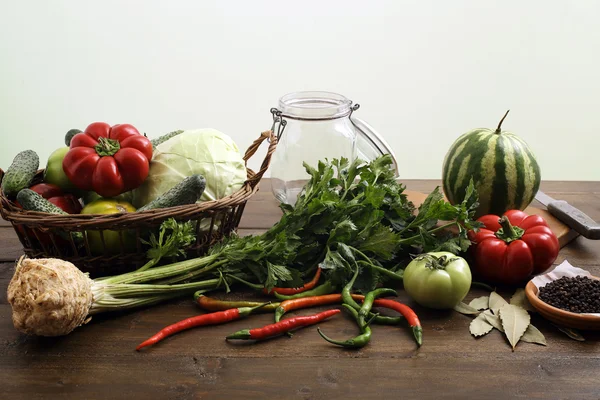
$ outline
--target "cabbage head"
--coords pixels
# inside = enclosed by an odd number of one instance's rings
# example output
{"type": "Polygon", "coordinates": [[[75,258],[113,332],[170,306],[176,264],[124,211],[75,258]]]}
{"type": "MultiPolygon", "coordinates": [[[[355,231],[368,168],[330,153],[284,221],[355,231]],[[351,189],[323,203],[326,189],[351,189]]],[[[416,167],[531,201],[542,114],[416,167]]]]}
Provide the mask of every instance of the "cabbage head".
{"type": "Polygon", "coordinates": [[[148,177],[141,186],[133,191],[133,204],[138,208],[148,203],[167,191],[187,177],[196,174],[204,176],[206,180],[206,189],[198,202],[216,200],[232,194],[241,188],[247,177],[245,163],[235,142],[227,135],[215,129],[205,128],[206,129],[187,130],[158,145],[154,151],[148,177]]]}

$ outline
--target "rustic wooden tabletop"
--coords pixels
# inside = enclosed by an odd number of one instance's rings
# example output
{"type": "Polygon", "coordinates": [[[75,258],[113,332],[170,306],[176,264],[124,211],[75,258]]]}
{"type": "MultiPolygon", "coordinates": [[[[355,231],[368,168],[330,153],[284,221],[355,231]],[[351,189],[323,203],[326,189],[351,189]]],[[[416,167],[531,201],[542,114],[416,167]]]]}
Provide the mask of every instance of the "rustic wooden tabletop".
{"type": "MultiPolygon", "coordinates": [[[[408,330],[397,326],[374,326],[371,344],[360,350],[348,350],[330,345],[320,338],[314,327],[297,331],[292,338],[282,337],[258,343],[233,344],[223,340],[226,335],[237,330],[270,323],[273,315],[261,314],[225,325],[194,329],[178,334],[145,351],[135,352],[135,346],[166,325],[200,312],[189,297],[149,308],[106,316],[97,316],[87,325],[77,329],[68,336],[55,338],[28,337],[17,332],[12,325],[11,310],[6,298],[6,289],[13,272],[15,261],[22,253],[21,246],[11,227],[2,221],[0,231],[0,397],[6,399],[235,399],[301,399],[474,398],[600,399],[600,334],[584,332],[585,342],[572,340],[538,315],[532,316],[532,322],[545,334],[547,346],[519,342],[514,352],[502,334],[496,330],[477,340],[469,334],[470,317],[454,312],[435,312],[418,307],[400,290],[400,300],[414,307],[421,319],[424,331],[424,345],[418,350],[408,330]]],[[[568,201],[595,219],[600,221],[600,182],[543,182],[542,191],[568,201]]],[[[266,179],[260,191],[248,204],[240,228],[240,234],[258,233],[275,224],[280,214],[266,179]]],[[[600,241],[593,241],[580,237],[562,249],[556,263],[566,260],[600,276],[600,241]]],[[[355,336],[355,326],[346,314],[321,324],[327,335],[338,338],[355,336]]],[[[435,181],[406,180],[407,189],[429,192],[439,183],[435,181]]],[[[488,294],[484,289],[473,288],[466,300],[488,294]]],[[[500,292],[506,299],[513,293],[500,292]]]]}

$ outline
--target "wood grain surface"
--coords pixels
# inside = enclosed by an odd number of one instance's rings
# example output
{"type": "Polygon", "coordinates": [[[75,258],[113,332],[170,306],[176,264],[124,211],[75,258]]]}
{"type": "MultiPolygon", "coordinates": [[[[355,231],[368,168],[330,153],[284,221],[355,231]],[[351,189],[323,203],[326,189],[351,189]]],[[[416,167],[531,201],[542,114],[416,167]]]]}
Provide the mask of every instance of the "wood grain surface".
{"type": "MultiPolygon", "coordinates": [[[[406,326],[374,326],[372,343],[360,350],[348,350],[334,347],[323,341],[313,327],[297,331],[292,338],[281,337],[259,343],[228,343],[223,338],[236,330],[269,324],[273,315],[261,314],[227,324],[183,332],[141,352],[135,352],[135,346],[164,326],[200,312],[190,299],[184,298],[145,309],[94,317],[88,325],[78,328],[68,336],[56,338],[27,337],[12,327],[10,307],[6,299],[6,288],[12,275],[15,259],[21,255],[21,247],[11,227],[0,223],[0,397],[4,399],[359,399],[504,399],[600,399],[600,333],[583,331],[585,342],[573,341],[537,314],[531,320],[546,336],[547,346],[519,342],[514,352],[500,333],[495,331],[479,339],[472,338],[467,329],[472,318],[457,313],[428,310],[415,305],[399,287],[399,299],[412,306],[419,315],[424,329],[424,345],[418,350],[406,326]]],[[[548,195],[566,200],[595,219],[600,221],[600,182],[544,182],[541,187],[548,195]]],[[[240,229],[241,234],[259,233],[277,221],[280,214],[266,179],[260,191],[248,204],[240,229]]],[[[556,263],[566,260],[600,276],[600,242],[578,237],[562,248],[556,263]]],[[[335,338],[347,338],[356,334],[355,323],[344,312],[320,325],[326,334],[335,338]]],[[[405,181],[409,190],[428,192],[440,183],[435,181],[405,181]]],[[[213,297],[242,298],[256,297],[253,293],[217,294],[213,297]]],[[[473,288],[466,300],[489,294],[482,289],[473,288]]],[[[324,307],[292,313],[298,315],[319,311],[324,307]]],[[[498,290],[507,299],[513,290],[498,290]]]]}

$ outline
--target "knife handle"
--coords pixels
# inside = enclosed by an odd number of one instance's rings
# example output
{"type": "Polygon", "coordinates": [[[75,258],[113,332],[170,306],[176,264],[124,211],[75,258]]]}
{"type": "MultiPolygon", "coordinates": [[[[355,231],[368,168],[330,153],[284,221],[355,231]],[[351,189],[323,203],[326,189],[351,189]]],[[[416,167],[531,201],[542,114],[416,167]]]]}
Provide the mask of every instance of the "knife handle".
{"type": "Polygon", "coordinates": [[[600,225],[587,215],[578,209],[569,204],[563,200],[559,200],[549,203],[547,206],[548,211],[560,220],[574,229],[578,233],[587,238],[596,240],[600,239],[600,225]]]}

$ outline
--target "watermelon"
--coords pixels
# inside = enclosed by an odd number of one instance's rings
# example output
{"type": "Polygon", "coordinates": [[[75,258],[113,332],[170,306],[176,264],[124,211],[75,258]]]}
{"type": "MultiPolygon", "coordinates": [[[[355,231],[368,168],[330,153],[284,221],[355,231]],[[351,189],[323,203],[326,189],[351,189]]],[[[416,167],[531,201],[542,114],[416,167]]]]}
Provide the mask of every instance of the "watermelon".
{"type": "Polygon", "coordinates": [[[460,203],[464,198],[467,186],[472,178],[479,197],[479,206],[476,212],[476,217],[487,214],[501,215],[509,209],[515,209],[524,210],[533,200],[539,188],[541,179],[540,168],[534,154],[528,144],[521,138],[513,133],[501,130],[501,126],[508,113],[508,110],[495,130],[486,128],[475,129],[461,135],[452,145],[445,156],[442,173],[443,190],[446,197],[451,204],[460,203]]]}

